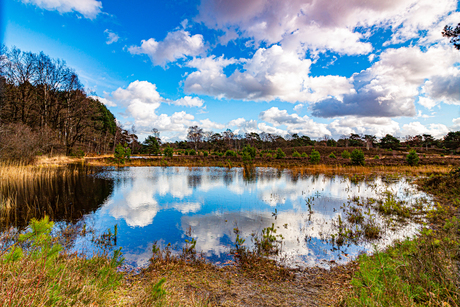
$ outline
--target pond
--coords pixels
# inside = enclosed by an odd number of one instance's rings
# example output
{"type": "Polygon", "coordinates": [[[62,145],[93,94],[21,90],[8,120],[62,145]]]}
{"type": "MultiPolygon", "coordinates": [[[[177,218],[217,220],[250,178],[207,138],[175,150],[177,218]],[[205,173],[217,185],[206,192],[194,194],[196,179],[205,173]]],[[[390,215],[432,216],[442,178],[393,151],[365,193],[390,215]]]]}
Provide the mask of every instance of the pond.
{"type": "Polygon", "coordinates": [[[134,266],[145,266],[152,255],[153,243],[163,247],[169,243],[178,251],[184,246],[185,240],[196,239],[196,249],[212,262],[223,265],[231,262],[230,250],[234,245],[236,228],[248,247],[253,247],[254,242],[267,227],[273,227],[281,251],[272,257],[290,266],[328,266],[331,262],[344,263],[364,252],[371,252],[375,248],[383,248],[397,239],[413,236],[419,231],[421,222],[413,219],[418,211],[426,209],[431,203],[430,197],[414,188],[409,179],[377,176],[363,180],[356,177],[313,175],[297,170],[266,168],[172,167],[128,167],[124,168],[104,168],[88,172],[64,184],[60,183],[53,193],[44,193],[42,186],[34,193],[46,195],[49,207],[61,208],[53,217],[59,228],[71,221],[94,231],[91,235],[79,236],[74,243],[75,249],[88,253],[95,252],[94,237],[115,226],[117,234],[116,247],[121,247],[127,263],[134,266]],[[412,219],[402,219],[395,212],[409,212],[412,219]],[[371,232],[376,227],[377,233],[371,232]]]}

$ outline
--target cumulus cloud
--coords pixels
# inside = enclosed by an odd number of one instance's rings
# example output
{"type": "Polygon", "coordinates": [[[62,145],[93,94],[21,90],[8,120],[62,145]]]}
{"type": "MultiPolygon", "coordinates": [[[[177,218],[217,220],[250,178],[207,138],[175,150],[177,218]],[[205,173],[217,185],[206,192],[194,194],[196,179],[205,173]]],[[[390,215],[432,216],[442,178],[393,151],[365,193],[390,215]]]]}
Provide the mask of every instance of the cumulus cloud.
{"type": "Polygon", "coordinates": [[[97,100],[103,104],[108,107],[115,107],[117,106],[116,103],[113,102],[108,99],[96,96],[89,96],[89,98],[91,98],[95,100],[97,100]]]}
{"type": "Polygon", "coordinates": [[[438,104],[438,102],[430,98],[422,96],[420,96],[418,102],[418,103],[426,108],[431,109],[438,104]]]}
{"type": "Polygon", "coordinates": [[[458,118],[456,118],[452,120],[453,125],[452,125],[451,129],[455,131],[460,130],[460,117],[458,118]]]}
{"type": "Polygon", "coordinates": [[[174,62],[177,60],[186,58],[190,56],[196,56],[202,54],[206,49],[204,43],[203,37],[201,34],[191,35],[190,32],[183,30],[176,30],[178,31],[169,32],[163,41],[157,41],[153,38],[146,40],[142,40],[141,46],[132,46],[127,49],[132,54],[145,54],[149,56],[153,64],[165,67],[167,63],[174,62]]]}
{"type": "Polygon", "coordinates": [[[255,120],[247,120],[244,118],[240,118],[232,120],[228,123],[228,127],[236,127],[235,133],[242,133],[259,132],[258,128],[257,127],[257,121],[255,120]]]}
{"type": "Polygon", "coordinates": [[[411,122],[411,123],[403,125],[403,126],[401,130],[400,135],[404,136],[405,135],[415,135],[430,134],[434,137],[436,138],[440,138],[446,135],[449,131],[448,127],[443,124],[429,124],[428,127],[424,125],[419,122],[411,122]]]}
{"type": "Polygon", "coordinates": [[[151,83],[147,81],[141,81],[137,80],[129,84],[130,85],[125,89],[119,88],[112,93],[113,98],[118,101],[125,105],[131,105],[134,103],[139,103],[148,104],[154,106],[153,110],[154,109],[158,108],[163,100],[157,90],[156,85],[151,83]]]}
{"type": "Polygon", "coordinates": [[[225,127],[225,125],[214,122],[208,119],[203,119],[205,120],[200,120],[200,127],[206,130],[218,129],[218,130],[226,128],[225,127]]]}
{"type": "Polygon", "coordinates": [[[47,10],[53,11],[57,11],[60,13],[64,13],[75,12],[79,13],[85,17],[91,19],[95,18],[101,11],[102,7],[102,3],[100,1],[92,0],[77,0],[79,1],[71,0],[21,0],[23,3],[36,5],[40,8],[47,10]]]}
{"type": "MultiPolygon", "coordinates": [[[[460,61],[460,54],[451,48],[435,46],[424,52],[418,47],[411,47],[385,50],[380,56],[380,60],[367,69],[355,74],[351,77],[354,87],[354,91],[344,96],[342,101],[336,98],[327,98],[311,106],[312,115],[322,117],[333,117],[346,115],[387,117],[402,116],[415,116],[416,112],[414,102],[420,93],[419,88],[425,83],[425,92],[438,98],[447,96],[459,102],[459,97],[455,98],[455,92],[459,90],[454,88],[456,80],[448,89],[441,89],[442,85],[447,78],[458,75],[458,69],[452,66],[460,61]],[[440,84],[438,92],[431,84],[435,83],[440,84]],[[426,79],[434,81],[426,83],[426,79]]],[[[427,102],[422,99],[422,103],[427,102]]]]}
{"type": "Polygon", "coordinates": [[[460,70],[453,68],[449,70],[453,73],[449,75],[440,76],[436,76],[425,82],[424,90],[431,98],[432,103],[428,105],[436,104],[436,101],[443,101],[444,103],[451,104],[460,105],[460,70]]]}
{"type": "Polygon", "coordinates": [[[194,119],[194,115],[188,114],[184,111],[176,112],[171,115],[163,114],[158,115],[157,110],[161,104],[167,102],[158,92],[156,85],[146,81],[137,81],[132,82],[127,88],[119,88],[111,93],[112,99],[120,106],[126,107],[126,115],[134,118],[134,125],[138,128],[140,133],[148,133],[154,127],[162,131],[173,131],[184,132],[194,119]]]}
{"type": "Polygon", "coordinates": [[[112,31],[108,29],[107,29],[103,32],[107,35],[106,44],[110,45],[111,44],[117,42],[120,38],[117,34],[112,31]]]}
{"type": "MultiPolygon", "coordinates": [[[[163,132],[172,133],[176,132],[176,137],[184,138],[188,127],[194,125],[200,125],[206,129],[223,129],[224,125],[213,122],[207,119],[196,122],[194,116],[184,111],[175,112],[171,115],[165,114],[158,114],[158,109],[162,103],[174,104],[178,106],[193,107],[202,107],[204,102],[203,100],[197,97],[186,96],[176,100],[171,100],[163,98],[157,90],[156,85],[146,81],[140,81],[138,80],[131,83],[125,88],[119,88],[111,93],[111,99],[97,97],[101,102],[107,105],[113,106],[126,107],[125,115],[134,118],[134,123],[140,134],[148,134],[151,130],[154,127],[163,132]]],[[[168,140],[171,136],[165,135],[161,137],[168,140]]]]}
{"type": "Polygon", "coordinates": [[[345,3],[341,0],[321,1],[313,1],[295,0],[291,1],[257,0],[250,1],[234,0],[230,1],[208,0],[202,0],[199,9],[199,14],[196,19],[211,28],[227,31],[231,29],[246,37],[252,38],[257,42],[265,42],[269,44],[282,42],[283,46],[289,46],[290,50],[307,49],[322,51],[329,50],[346,54],[367,54],[373,49],[369,42],[363,41],[367,38],[359,31],[363,28],[385,28],[393,31],[392,37],[388,43],[399,43],[418,36],[422,30],[429,30],[438,25],[450,12],[455,11],[457,4],[456,0],[442,0],[434,2],[430,0],[400,0],[378,1],[357,0],[350,3],[345,3]]]}
{"type": "Polygon", "coordinates": [[[198,97],[185,96],[185,97],[179,99],[174,101],[171,101],[171,103],[178,106],[195,107],[202,107],[204,103],[204,101],[198,97]]]}
{"type": "Polygon", "coordinates": [[[309,77],[311,60],[299,58],[297,53],[284,51],[280,45],[274,45],[269,48],[259,48],[251,59],[226,59],[222,56],[217,58],[213,56],[192,60],[187,65],[198,70],[188,75],[184,83],[184,88],[186,92],[213,96],[221,98],[250,100],[257,101],[263,100],[268,101],[279,99],[290,102],[305,101],[315,101],[329,97],[335,97],[340,98],[351,91],[352,86],[347,78],[338,76],[331,76],[309,77]],[[224,68],[231,65],[241,65],[241,69],[235,68],[233,73],[228,77],[224,72],[224,68]]]}
{"type": "MultiPolygon", "coordinates": [[[[280,110],[276,107],[273,107],[268,110],[264,111],[259,114],[260,119],[272,124],[276,127],[283,125],[287,126],[287,132],[291,134],[295,133],[300,134],[307,135],[311,137],[321,137],[325,135],[331,135],[331,132],[327,128],[327,124],[318,123],[306,116],[301,117],[296,114],[290,114],[285,110],[280,110]]],[[[267,125],[266,125],[262,128],[269,129],[267,125]]],[[[259,129],[263,130],[259,125],[259,129]]]]}
{"type": "Polygon", "coordinates": [[[335,120],[327,125],[328,128],[334,136],[339,137],[342,135],[348,135],[352,133],[356,134],[373,135],[378,137],[382,137],[388,134],[394,135],[397,132],[399,132],[400,128],[399,124],[395,121],[389,118],[382,118],[364,117],[360,118],[352,117],[345,117],[340,119],[335,120]]]}

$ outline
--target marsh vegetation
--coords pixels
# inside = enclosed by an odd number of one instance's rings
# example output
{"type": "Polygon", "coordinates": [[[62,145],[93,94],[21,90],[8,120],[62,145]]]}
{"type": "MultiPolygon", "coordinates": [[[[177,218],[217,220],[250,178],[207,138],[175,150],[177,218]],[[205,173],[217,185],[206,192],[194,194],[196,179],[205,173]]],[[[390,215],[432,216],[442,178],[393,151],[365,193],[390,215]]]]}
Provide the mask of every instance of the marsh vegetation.
{"type": "MultiPolygon", "coordinates": [[[[2,290],[13,306],[22,304],[65,305],[71,302],[81,306],[89,302],[114,305],[132,305],[141,304],[206,306],[221,305],[251,305],[262,300],[273,305],[287,305],[307,303],[311,305],[342,304],[349,306],[425,304],[449,303],[453,307],[458,300],[458,282],[454,263],[458,256],[458,220],[452,217],[453,207],[446,204],[451,201],[455,207],[459,202],[454,190],[457,173],[453,172],[446,176],[435,175],[419,182],[424,189],[441,193],[444,198],[441,202],[417,190],[410,177],[389,173],[377,175],[367,167],[351,165],[348,173],[329,167],[328,174],[312,174],[309,168],[274,169],[268,168],[163,167],[157,168],[32,167],[23,165],[4,165],[1,184],[2,198],[2,290]],[[54,225],[46,220],[30,222],[32,218],[40,219],[48,215],[55,221],[54,225]],[[41,232],[46,239],[37,243],[41,232]],[[330,296],[331,291],[340,295],[330,296]]],[[[443,171],[438,166],[419,171],[443,171]]],[[[319,173],[327,168],[323,165],[314,165],[319,173]]]]}

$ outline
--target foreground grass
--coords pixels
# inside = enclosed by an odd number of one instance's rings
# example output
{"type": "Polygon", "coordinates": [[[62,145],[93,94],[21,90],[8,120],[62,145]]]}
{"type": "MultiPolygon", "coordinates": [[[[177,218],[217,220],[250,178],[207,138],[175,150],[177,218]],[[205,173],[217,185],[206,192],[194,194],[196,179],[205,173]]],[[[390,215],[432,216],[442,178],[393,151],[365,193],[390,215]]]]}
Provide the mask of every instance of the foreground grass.
{"type": "Polygon", "coordinates": [[[447,174],[434,176],[418,181],[422,189],[435,195],[439,201],[433,209],[428,212],[426,217],[430,224],[425,227],[418,238],[398,242],[384,252],[375,251],[373,256],[361,255],[357,261],[359,269],[355,272],[352,282],[352,289],[343,299],[340,305],[345,306],[459,306],[460,298],[460,279],[459,270],[460,250],[458,209],[460,185],[460,171],[456,170],[447,174]]]}
{"type": "Polygon", "coordinates": [[[122,273],[118,270],[122,260],[120,252],[115,252],[111,257],[106,254],[88,259],[72,254],[68,255],[59,242],[59,238],[51,235],[53,224],[46,218],[40,221],[32,220],[29,231],[18,235],[14,233],[4,234],[1,239],[0,266],[0,288],[1,306],[312,306],[329,305],[334,302],[334,296],[341,291],[343,282],[350,279],[351,267],[338,267],[331,271],[318,268],[303,270],[292,270],[278,266],[275,262],[249,251],[243,252],[246,258],[238,261],[238,265],[219,267],[206,262],[196,254],[192,246],[183,250],[179,256],[173,256],[169,249],[161,250],[155,249],[150,266],[139,274],[122,273]]]}
{"type": "Polygon", "coordinates": [[[2,306],[83,306],[116,305],[116,297],[113,292],[121,283],[123,276],[117,272],[117,267],[120,263],[119,253],[115,253],[112,258],[104,257],[94,257],[90,259],[81,258],[74,255],[67,255],[55,237],[50,235],[53,224],[46,218],[40,221],[32,220],[29,231],[18,236],[13,233],[3,233],[0,258],[0,297],[2,297],[2,306]]]}

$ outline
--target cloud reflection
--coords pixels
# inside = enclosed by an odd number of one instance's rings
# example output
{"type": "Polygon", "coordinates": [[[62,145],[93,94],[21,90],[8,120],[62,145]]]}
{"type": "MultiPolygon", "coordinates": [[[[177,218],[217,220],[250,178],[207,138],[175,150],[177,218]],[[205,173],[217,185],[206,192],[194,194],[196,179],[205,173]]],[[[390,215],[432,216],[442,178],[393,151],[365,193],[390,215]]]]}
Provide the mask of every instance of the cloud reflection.
{"type": "MultiPolygon", "coordinates": [[[[228,169],[218,168],[191,168],[171,167],[169,168],[131,168],[124,172],[111,174],[119,181],[114,193],[103,207],[104,212],[116,219],[123,219],[129,227],[143,228],[152,224],[157,214],[163,210],[166,218],[156,220],[154,229],[167,229],[166,234],[172,237],[150,237],[150,241],[142,241],[145,235],[133,236],[140,246],[148,246],[153,238],[181,245],[185,240],[185,233],[191,228],[192,235],[197,241],[196,249],[211,257],[218,258],[228,253],[231,244],[235,239],[233,228],[238,227],[242,236],[247,238],[247,244],[251,245],[251,233],[260,234],[263,228],[270,227],[273,222],[278,234],[284,237],[281,257],[289,258],[291,263],[315,264],[320,259],[329,259],[340,260],[340,253],[332,253],[328,244],[320,241],[333,232],[332,220],[338,217],[341,205],[352,197],[369,198],[379,198],[382,192],[389,190],[401,198],[423,196],[404,179],[388,183],[380,177],[371,182],[352,183],[349,179],[338,176],[312,175],[304,175],[287,170],[282,171],[265,168],[255,169],[251,174],[251,180],[246,180],[244,170],[239,168],[228,169]],[[305,200],[310,197],[315,199],[312,203],[312,212],[308,211],[305,200]],[[182,215],[169,215],[168,211],[178,212],[182,215]],[[169,221],[166,227],[165,220],[169,221]]],[[[393,239],[415,234],[416,229],[415,225],[410,225],[393,233],[379,242],[381,246],[389,245],[393,239]]],[[[349,249],[347,253],[352,256],[371,247],[364,244],[349,249]]],[[[128,251],[129,255],[137,262],[136,253],[128,251]]],[[[145,260],[145,253],[141,258],[145,260]]]]}

